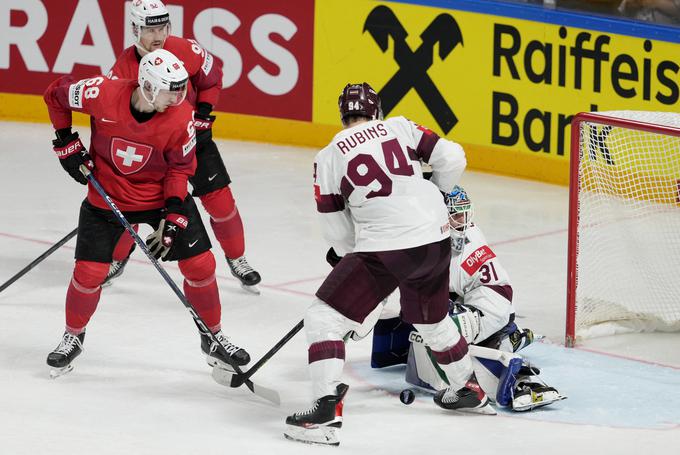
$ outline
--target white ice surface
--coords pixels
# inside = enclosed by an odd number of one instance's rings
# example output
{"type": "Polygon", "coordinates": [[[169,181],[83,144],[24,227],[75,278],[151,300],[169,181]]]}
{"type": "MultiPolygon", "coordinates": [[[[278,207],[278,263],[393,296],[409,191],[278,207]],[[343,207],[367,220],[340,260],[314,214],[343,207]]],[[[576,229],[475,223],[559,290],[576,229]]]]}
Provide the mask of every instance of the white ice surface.
{"type": "MultiPolygon", "coordinates": [[[[496,417],[458,416],[441,411],[422,393],[409,408],[401,404],[396,396],[405,385],[401,368],[378,371],[369,369],[370,339],[348,345],[345,379],[350,385],[339,450],[311,447],[283,439],[285,415],[308,407],[310,396],[304,335],[300,333],[252,378],[257,382],[280,391],[283,403],[278,409],[243,389],[228,389],[213,382],[199,348],[199,339],[190,316],[143,255],[136,251],[123,277],[103,292],[99,307],[89,326],[84,351],[70,375],[50,381],[44,360],[63,332],[65,292],[73,266],[74,239],[0,294],[0,454],[289,454],[320,453],[325,450],[350,454],[640,454],[680,454],[680,359],[678,335],[636,335],[594,340],[584,347],[614,355],[562,348],[565,312],[567,188],[468,171],[462,181],[476,204],[476,219],[513,279],[520,324],[547,336],[547,343],[527,348],[526,355],[543,369],[543,377],[570,399],[527,415],[502,412],[496,417]]],[[[217,257],[224,329],[257,359],[297,323],[329,268],[324,259],[326,248],[318,229],[311,186],[313,150],[220,140],[219,145],[234,181],[232,185],[245,224],[248,261],[262,273],[261,297],[245,294],[229,274],[224,259],[217,257]]],[[[4,282],[76,226],[78,210],[85,189],[63,172],[51,150],[52,128],[45,124],[0,123],[0,282],[4,282]]],[[[179,284],[180,273],[175,264],[164,264],[179,284]]]]}

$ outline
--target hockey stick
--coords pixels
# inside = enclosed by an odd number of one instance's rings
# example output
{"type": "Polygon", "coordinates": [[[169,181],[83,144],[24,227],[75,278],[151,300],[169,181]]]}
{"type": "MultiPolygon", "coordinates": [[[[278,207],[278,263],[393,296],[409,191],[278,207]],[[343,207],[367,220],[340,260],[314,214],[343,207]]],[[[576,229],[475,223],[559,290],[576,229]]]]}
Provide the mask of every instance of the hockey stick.
{"type": "Polygon", "coordinates": [[[78,229],[76,228],[55,244],[33,261],[12,277],[7,281],[0,286],[0,293],[24,275],[41,262],[66,243],[77,234],[78,229]]]}
{"type": "MultiPolygon", "coordinates": [[[[197,313],[183,293],[161,265],[151,253],[146,244],[139,236],[91,172],[83,165],[81,165],[81,170],[112,211],[118,220],[130,234],[138,245],[146,255],[154,266],[182,303],[187,309],[196,323],[204,333],[208,335],[212,343],[225,358],[229,358],[229,354],[208,328],[204,321],[197,313]]],[[[246,380],[241,383],[243,383],[255,394],[278,405],[280,401],[279,393],[274,390],[255,385],[251,380],[246,380]]],[[[238,365],[231,365],[237,374],[244,374],[238,365]]]]}
{"type": "Polygon", "coordinates": [[[280,340],[258,361],[247,371],[235,374],[218,367],[214,367],[213,372],[213,378],[220,384],[232,387],[238,387],[249,380],[249,378],[253,375],[291,339],[304,327],[304,320],[302,320],[294,327],[280,340]]]}

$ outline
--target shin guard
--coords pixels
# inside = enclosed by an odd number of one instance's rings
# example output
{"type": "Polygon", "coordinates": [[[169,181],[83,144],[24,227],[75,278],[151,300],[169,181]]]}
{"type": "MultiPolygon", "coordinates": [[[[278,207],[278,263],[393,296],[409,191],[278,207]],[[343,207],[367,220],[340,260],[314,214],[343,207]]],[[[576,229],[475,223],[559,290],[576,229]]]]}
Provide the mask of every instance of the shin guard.
{"type": "Polygon", "coordinates": [[[97,308],[101,292],[101,284],[104,280],[109,269],[109,264],[96,262],[77,260],[74,270],[73,276],[69,285],[66,297],[65,311],[66,315],[66,327],[69,332],[76,335],[82,332],[97,308]]]}
{"type": "Polygon", "coordinates": [[[231,191],[229,187],[225,187],[200,197],[202,204],[210,216],[210,222],[214,233],[227,258],[234,259],[241,257],[245,251],[245,244],[243,224],[237,207],[231,191]]]}
{"type": "Polygon", "coordinates": [[[215,274],[215,260],[213,255],[209,250],[191,258],[179,261],[179,266],[181,271],[185,278],[183,286],[185,294],[189,302],[212,332],[219,330],[221,317],[221,307],[218,289],[215,274]]]}

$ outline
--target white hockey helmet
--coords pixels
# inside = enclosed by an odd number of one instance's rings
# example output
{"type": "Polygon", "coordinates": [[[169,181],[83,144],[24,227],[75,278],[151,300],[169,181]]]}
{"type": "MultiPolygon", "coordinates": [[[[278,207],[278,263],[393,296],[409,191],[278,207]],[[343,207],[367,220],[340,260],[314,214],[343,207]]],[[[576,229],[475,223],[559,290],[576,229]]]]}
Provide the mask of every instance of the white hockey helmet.
{"type": "Polygon", "coordinates": [[[188,74],[181,61],[174,55],[168,51],[163,49],[158,49],[143,56],[140,62],[138,76],[138,82],[141,89],[141,94],[148,103],[153,104],[162,97],[165,101],[170,100],[169,105],[179,105],[184,99],[186,95],[188,80],[188,74]]]}
{"type": "Polygon", "coordinates": [[[467,228],[471,226],[474,213],[472,203],[469,198],[466,191],[461,187],[457,185],[446,196],[446,203],[449,214],[449,220],[452,249],[456,252],[460,252],[464,249],[467,228]]]}
{"type": "Polygon", "coordinates": [[[130,19],[132,27],[133,36],[135,37],[135,45],[146,53],[146,49],[141,48],[141,38],[143,27],[151,27],[168,26],[168,34],[170,34],[170,19],[168,10],[161,0],[133,0],[130,7],[130,19]]]}

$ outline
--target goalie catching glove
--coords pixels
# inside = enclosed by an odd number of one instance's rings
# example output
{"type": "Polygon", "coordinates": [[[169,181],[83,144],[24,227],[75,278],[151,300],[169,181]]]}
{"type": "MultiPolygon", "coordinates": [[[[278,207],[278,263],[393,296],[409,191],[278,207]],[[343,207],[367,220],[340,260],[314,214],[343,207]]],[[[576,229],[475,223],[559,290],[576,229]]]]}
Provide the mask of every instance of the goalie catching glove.
{"type": "Polygon", "coordinates": [[[147,237],[146,242],[152,255],[157,259],[166,260],[175,242],[180,230],[186,229],[188,225],[188,220],[184,212],[183,203],[178,197],[172,197],[167,199],[164,211],[166,216],[161,220],[157,229],[147,237]]]}
{"type": "Polygon", "coordinates": [[[86,185],[88,181],[84,174],[80,171],[80,166],[85,165],[89,170],[94,170],[94,162],[81,141],[78,134],[71,132],[71,128],[66,128],[55,131],[57,138],[52,141],[53,149],[60,161],[61,166],[68,172],[71,177],[82,185],[86,185]]]}

